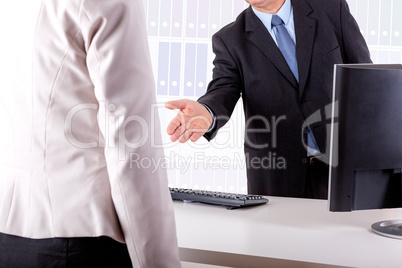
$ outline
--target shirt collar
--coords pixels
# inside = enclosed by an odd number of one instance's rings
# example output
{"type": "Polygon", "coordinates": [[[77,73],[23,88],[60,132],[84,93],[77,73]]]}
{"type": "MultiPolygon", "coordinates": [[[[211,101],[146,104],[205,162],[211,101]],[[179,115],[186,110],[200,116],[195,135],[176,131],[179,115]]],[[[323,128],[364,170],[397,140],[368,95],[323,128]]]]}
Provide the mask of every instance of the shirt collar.
{"type": "MultiPolygon", "coordinates": [[[[292,8],[291,4],[291,0],[285,0],[284,4],[276,14],[277,15],[282,19],[285,25],[289,23],[291,15],[291,10],[292,8]]],[[[271,29],[271,24],[272,16],[273,14],[263,12],[256,10],[253,6],[252,9],[255,14],[263,23],[267,29],[271,29]]]]}

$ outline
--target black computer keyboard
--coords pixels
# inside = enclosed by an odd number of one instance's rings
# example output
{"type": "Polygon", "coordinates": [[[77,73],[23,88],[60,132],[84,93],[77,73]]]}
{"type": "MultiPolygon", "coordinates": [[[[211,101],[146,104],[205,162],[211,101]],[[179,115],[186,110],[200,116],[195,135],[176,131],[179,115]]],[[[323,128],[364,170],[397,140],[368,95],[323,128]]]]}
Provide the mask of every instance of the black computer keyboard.
{"type": "Polygon", "coordinates": [[[239,208],[243,207],[250,206],[265,204],[268,202],[268,199],[262,196],[258,195],[239,194],[235,193],[220,192],[204,190],[199,190],[179,188],[169,188],[173,200],[181,200],[189,202],[198,202],[217,205],[221,205],[226,206],[227,209],[239,208]]]}

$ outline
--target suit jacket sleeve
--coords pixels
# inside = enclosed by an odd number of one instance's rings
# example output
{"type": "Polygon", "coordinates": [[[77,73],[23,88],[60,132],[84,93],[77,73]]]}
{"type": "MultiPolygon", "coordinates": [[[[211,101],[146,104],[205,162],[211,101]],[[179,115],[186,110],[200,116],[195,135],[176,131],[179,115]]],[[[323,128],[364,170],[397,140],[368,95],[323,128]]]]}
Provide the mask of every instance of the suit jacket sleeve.
{"type": "Polygon", "coordinates": [[[345,63],[371,63],[370,54],[368,47],[365,40],[360,31],[359,27],[357,23],[350,12],[347,2],[345,0],[341,0],[340,17],[342,37],[341,40],[343,40],[343,57],[345,63]]]}
{"type": "Polygon", "coordinates": [[[198,102],[208,106],[216,116],[216,124],[214,129],[204,135],[207,140],[211,140],[216,134],[219,129],[228,121],[241,94],[242,89],[242,85],[240,73],[238,69],[238,66],[224,42],[218,35],[214,35],[212,38],[213,51],[216,56],[214,60],[213,78],[208,87],[206,94],[198,99],[198,102]]]}
{"type": "Polygon", "coordinates": [[[116,212],[122,228],[132,262],[134,267],[181,267],[178,255],[173,206],[168,188],[166,170],[157,168],[156,161],[163,161],[163,150],[151,144],[161,144],[161,134],[158,116],[151,112],[156,101],[154,83],[142,4],[141,0],[132,1],[120,0],[83,0],[80,19],[82,33],[84,37],[88,71],[99,103],[103,103],[106,111],[108,127],[100,126],[106,141],[105,156],[111,188],[111,193],[116,212]]]}

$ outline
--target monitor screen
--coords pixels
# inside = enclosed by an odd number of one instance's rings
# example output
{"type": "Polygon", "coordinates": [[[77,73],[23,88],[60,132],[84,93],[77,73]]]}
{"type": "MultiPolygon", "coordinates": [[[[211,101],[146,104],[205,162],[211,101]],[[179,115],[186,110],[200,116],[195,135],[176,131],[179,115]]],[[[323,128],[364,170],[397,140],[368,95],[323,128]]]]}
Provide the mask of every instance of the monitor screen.
{"type": "Polygon", "coordinates": [[[394,64],[381,65],[377,64],[345,64],[335,66],[332,111],[332,119],[330,144],[329,207],[330,211],[345,211],[402,207],[402,69],[402,65],[394,64]]]}

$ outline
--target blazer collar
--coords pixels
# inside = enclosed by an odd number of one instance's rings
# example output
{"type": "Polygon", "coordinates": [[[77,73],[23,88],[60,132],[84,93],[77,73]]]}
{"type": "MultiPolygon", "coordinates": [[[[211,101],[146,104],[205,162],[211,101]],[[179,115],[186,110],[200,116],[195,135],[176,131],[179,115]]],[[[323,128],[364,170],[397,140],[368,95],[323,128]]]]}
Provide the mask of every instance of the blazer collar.
{"type": "Polygon", "coordinates": [[[308,78],[310,68],[311,60],[315,37],[316,24],[317,22],[315,19],[310,17],[314,12],[311,6],[304,0],[292,0],[293,6],[294,16],[294,20],[296,39],[296,51],[298,64],[299,76],[299,92],[301,98],[308,78]]]}
{"type": "Polygon", "coordinates": [[[253,12],[251,6],[246,10],[245,17],[245,29],[249,34],[249,39],[272,63],[285,78],[291,82],[293,86],[297,88],[298,84],[289,67],[286,61],[282,55],[279,49],[274,41],[268,31],[263,24],[253,12]]]}
{"type": "Polygon", "coordinates": [[[299,95],[302,95],[308,76],[310,66],[313,47],[316,23],[316,20],[309,17],[313,12],[313,10],[309,4],[304,0],[292,0],[295,29],[296,39],[296,54],[298,63],[299,77],[299,82],[298,84],[290,69],[277,46],[263,24],[254,13],[250,6],[245,13],[245,31],[249,33],[249,40],[259,49],[263,52],[285,78],[291,82],[294,87],[299,89],[299,95]]]}

